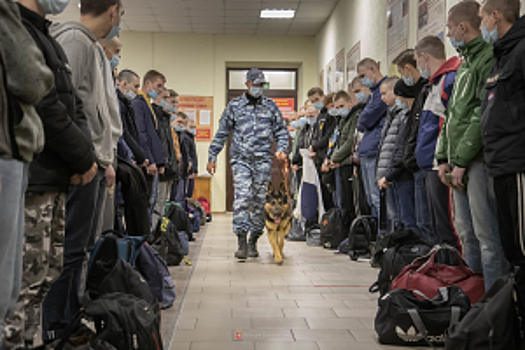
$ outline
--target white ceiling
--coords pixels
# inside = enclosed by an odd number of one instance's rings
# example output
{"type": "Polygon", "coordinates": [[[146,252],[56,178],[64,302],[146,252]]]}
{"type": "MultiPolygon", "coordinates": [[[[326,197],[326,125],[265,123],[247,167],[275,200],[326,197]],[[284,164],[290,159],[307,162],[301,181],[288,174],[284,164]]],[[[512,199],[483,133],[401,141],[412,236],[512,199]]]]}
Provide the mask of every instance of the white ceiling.
{"type": "MultiPolygon", "coordinates": [[[[338,0],[123,0],[125,8],[125,14],[123,18],[123,30],[132,31],[191,33],[209,34],[280,35],[314,36],[329,17],[338,0]],[[261,9],[292,9],[297,11],[294,19],[260,19],[260,13],[261,9]]],[[[79,19],[79,0],[71,0],[67,9],[60,15],[52,19],[60,22],[79,19]]]]}

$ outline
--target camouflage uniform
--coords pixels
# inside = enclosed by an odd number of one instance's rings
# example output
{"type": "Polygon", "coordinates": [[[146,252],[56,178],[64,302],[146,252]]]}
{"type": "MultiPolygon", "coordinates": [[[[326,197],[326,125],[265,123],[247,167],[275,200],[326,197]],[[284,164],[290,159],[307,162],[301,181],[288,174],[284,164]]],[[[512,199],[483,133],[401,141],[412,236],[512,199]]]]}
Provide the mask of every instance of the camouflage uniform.
{"type": "Polygon", "coordinates": [[[32,344],[40,324],[42,303],[52,283],[60,276],[62,268],[63,247],[65,230],[65,193],[35,193],[27,192],[25,202],[25,239],[23,265],[22,288],[17,304],[5,320],[4,337],[4,349],[24,349],[26,344],[32,344]]]}
{"type": "Polygon", "coordinates": [[[231,101],[225,110],[219,122],[219,128],[209,149],[209,162],[215,163],[218,156],[230,134],[233,130],[232,144],[230,149],[231,163],[233,170],[235,193],[233,225],[234,231],[237,235],[245,235],[249,232],[257,236],[261,235],[264,229],[264,207],[267,187],[271,173],[273,138],[277,143],[277,152],[288,152],[288,132],[282,116],[277,106],[273,100],[262,96],[256,104],[251,103],[247,95],[243,95],[231,101]]]}

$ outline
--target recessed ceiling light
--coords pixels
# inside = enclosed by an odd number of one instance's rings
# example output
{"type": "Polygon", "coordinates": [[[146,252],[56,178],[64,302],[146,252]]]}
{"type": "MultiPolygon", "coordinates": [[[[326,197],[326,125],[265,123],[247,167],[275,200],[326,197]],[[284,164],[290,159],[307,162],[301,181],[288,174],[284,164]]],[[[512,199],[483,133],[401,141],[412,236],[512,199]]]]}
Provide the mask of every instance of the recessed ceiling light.
{"type": "Polygon", "coordinates": [[[295,10],[287,10],[268,9],[264,10],[261,10],[260,18],[270,18],[285,19],[294,18],[295,14],[295,10]]]}

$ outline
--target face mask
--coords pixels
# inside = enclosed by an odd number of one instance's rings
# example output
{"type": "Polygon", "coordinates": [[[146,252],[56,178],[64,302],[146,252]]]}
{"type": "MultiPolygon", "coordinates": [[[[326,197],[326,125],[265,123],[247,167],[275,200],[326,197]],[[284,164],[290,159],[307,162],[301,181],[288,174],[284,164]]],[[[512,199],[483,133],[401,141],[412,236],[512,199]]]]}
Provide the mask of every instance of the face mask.
{"type": "Polygon", "coordinates": [[[192,135],[196,135],[196,129],[190,129],[189,131],[192,135]]]}
{"type": "Polygon", "coordinates": [[[167,109],[168,105],[169,106],[167,102],[164,100],[162,100],[159,105],[161,107],[164,109],[167,109]]]}
{"type": "Polygon", "coordinates": [[[318,118],[309,118],[308,120],[308,124],[311,126],[312,126],[316,123],[316,119],[318,118]]]}
{"type": "Polygon", "coordinates": [[[481,30],[483,39],[488,43],[492,45],[498,40],[498,31],[496,26],[492,31],[488,31],[487,27],[484,25],[483,25],[481,30]]]}
{"type": "Polygon", "coordinates": [[[299,121],[297,120],[293,121],[290,124],[290,126],[296,129],[300,128],[301,126],[299,121]]]}
{"type": "Polygon", "coordinates": [[[293,140],[296,136],[296,131],[290,131],[290,136],[293,140]]]}
{"type": "Polygon", "coordinates": [[[375,85],[376,84],[375,79],[369,79],[369,78],[365,76],[362,80],[361,78],[361,84],[362,82],[363,86],[370,88],[373,88],[375,85]]]}
{"type": "Polygon", "coordinates": [[[345,107],[345,108],[340,109],[339,111],[339,115],[344,118],[348,116],[350,112],[350,110],[349,109],[345,107]]]}
{"type": "Polygon", "coordinates": [[[149,91],[148,92],[148,96],[153,100],[158,99],[156,98],[160,95],[153,89],[149,91]]]}
{"type": "Polygon", "coordinates": [[[299,120],[299,126],[302,127],[306,126],[308,123],[308,118],[307,118],[303,116],[303,118],[302,116],[299,120]]]}
{"type": "Polygon", "coordinates": [[[117,55],[113,55],[113,56],[109,63],[110,63],[111,69],[113,70],[117,68],[119,64],[120,60],[120,59],[117,55]]]}
{"type": "Polygon", "coordinates": [[[173,123],[176,119],[176,115],[172,114],[170,118],[170,124],[173,123]]]}
{"type": "Polygon", "coordinates": [[[332,109],[328,111],[330,112],[328,112],[330,116],[337,116],[339,115],[339,111],[335,108],[332,109]]]}
{"type": "Polygon", "coordinates": [[[402,109],[408,109],[408,104],[406,102],[402,102],[400,99],[396,99],[396,106],[402,109]]]}
{"type": "Polygon", "coordinates": [[[428,68],[423,70],[419,67],[418,67],[421,77],[428,80],[429,78],[430,80],[431,75],[429,70],[428,69],[428,68]]]}
{"type": "Polygon", "coordinates": [[[368,99],[368,96],[362,92],[358,92],[360,93],[355,94],[355,97],[360,101],[358,102],[365,103],[366,103],[368,99]]]}
{"type": "Polygon", "coordinates": [[[57,15],[63,12],[69,3],[69,0],[39,0],[38,2],[42,8],[45,13],[51,15],[57,15]]]}
{"type": "Polygon", "coordinates": [[[105,39],[110,40],[114,38],[119,35],[121,28],[122,19],[120,19],[118,26],[113,26],[108,34],[105,38],[105,39]]]}
{"type": "Polygon", "coordinates": [[[403,80],[405,84],[405,85],[410,86],[414,86],[414,80],[413,76],[408,76],[410,77],[406,78],[403,76],[402,75],[403,80]]]}
{"type": "Polygon", "coordinates": [[[180,127],[179,125],[175,124],[174,127],[175,131],[180,132],[182,132],[186,130],[186,127],[180,127]]]}
{"type": "Polygon", "coordinates": [[[451,36],[450,39],[450,41],[453,47],[457,50],[463,46],[465,45],[465,42],[463,38],[461,41],[457,41],[455,38],[455,36],[451,36]]]}
{"type": "Polygon", "coordinates": [[[324,106],[323,102],[320,101],[313,104],[313,105],[317,110],[321,110],[325,107],[324,106]]]}
{"type": "Polygon", "coordinates": [[[258,98],[260,98],[263,94],[264,87],[257,87],[253,86],[251,87],[250,88],[250,93],[253,97],[258,98]]]}
{"type": "Polygon", "coordinates": [[[167,108],[167,111],[171,113],[175,112],[175,107],[171,105],[170,104],[167,108]]]}
{"type": "Polygon", "coordinates": [[[129,100],[132,101],[137,95],[131,90],[129,90],[129,91],[125,93],[125,97],[129,100]]]}

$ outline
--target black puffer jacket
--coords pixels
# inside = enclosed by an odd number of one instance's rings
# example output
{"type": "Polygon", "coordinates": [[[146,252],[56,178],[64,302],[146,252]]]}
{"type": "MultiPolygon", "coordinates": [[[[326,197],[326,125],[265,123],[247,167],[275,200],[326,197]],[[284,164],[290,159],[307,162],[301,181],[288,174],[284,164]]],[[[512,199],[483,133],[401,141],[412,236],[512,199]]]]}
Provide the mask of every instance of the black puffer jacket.
{"type": "Polygon", "coordinates": [[[164,146],[164,152],[166,156],[165,170],[164,174],[159,175],[159,179],[161,182],[178,180],[180,175],[178,159],[175,152],[173,138],[171,132],[170,119],[171,115],[163,110],[163,108],[155,104],[151,104],[157,117],[158,123],[158,133],[163,146],[164,146]]]}
{"type": "Polygon", "coordinates": [[[96,159],[86,119],[82,109],[82,103],[76,93],[71,80],[71,70],[68,64],[67,58],[60,45],[49,35],[48,30],[51,23],[35,13],[20,5],[20,10],[24,25],[44,55],[46,63],[54,74],[55,86],[42,101],[35,106],[44,126],[45,136],[45,149],[30,165],[29,172],[29,191],[52,191],[67,192],[72,174],[83,174],[91,168],[96,159]]]}
{"type": "Polygon", "coordinates": [[[337,118],[329,114],[327,109],[323,108],[318,117],[315,125],[313,126],[314,128],[311,141],[311,145],[313,149],[316,154],[314,161],[319,168],[327,156],[329,145],[330,138],[331,138],[338,123],[337,118]]]}
{"type": "Polygon", "coordinates": [[[135,120],[134,110],[131,106],[131,102],[117,89],[117,95],[119,100],[120,112],[123,129],[123,134],[122,136],[124,140],[133,153],[135,160],[138,165],[143,164],[146,159],[146,156],[144,151],[140,145],[140,141],[138,132],[135,120]]]}
{"type": "Polygon", "coordinates": [[[484,153],[489,175],[494,177],[509,174],[525,172],[525,44],[525,17],[521,17],[507,33],[495,43],[494,48],[495,64],[486,85],[486,94],[482,105],[481,122],[484,153]]]}

